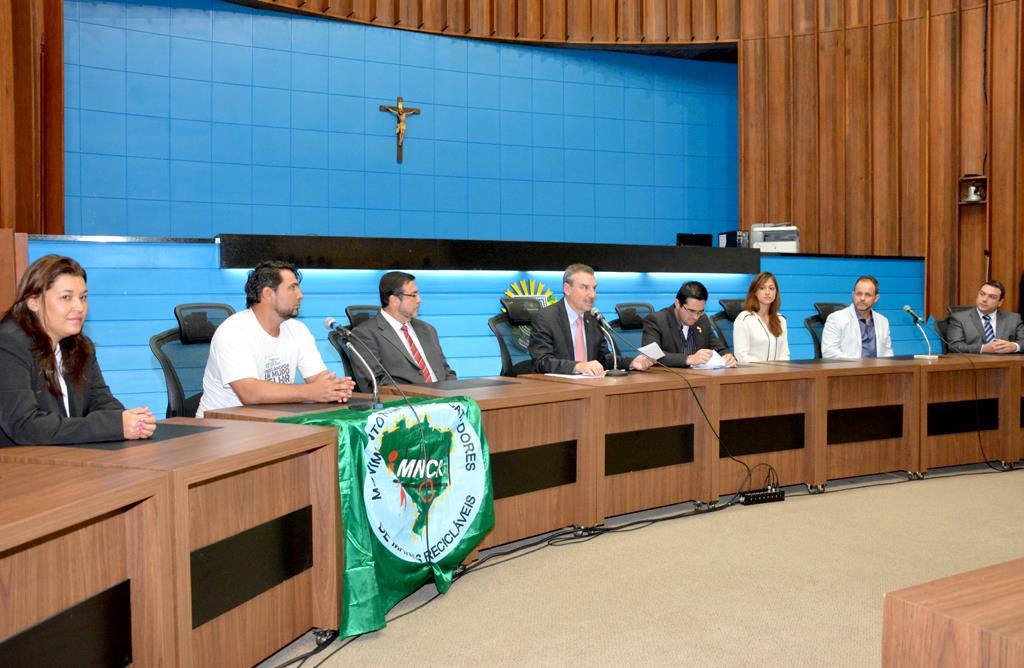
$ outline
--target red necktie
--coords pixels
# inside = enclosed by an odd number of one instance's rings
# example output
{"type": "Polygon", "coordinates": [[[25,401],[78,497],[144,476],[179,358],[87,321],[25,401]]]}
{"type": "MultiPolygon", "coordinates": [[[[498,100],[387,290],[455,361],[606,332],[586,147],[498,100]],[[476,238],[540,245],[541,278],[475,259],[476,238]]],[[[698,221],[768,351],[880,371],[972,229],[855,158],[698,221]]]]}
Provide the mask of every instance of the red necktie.
{"type": "Polygon", "coordinates": [[[402,325],[401,330],[409,347],[414,359],[419,367],[424,380],[424,382],[431,382],[431,375],[423,357],[409,333],[407,325],[402,325]]]}

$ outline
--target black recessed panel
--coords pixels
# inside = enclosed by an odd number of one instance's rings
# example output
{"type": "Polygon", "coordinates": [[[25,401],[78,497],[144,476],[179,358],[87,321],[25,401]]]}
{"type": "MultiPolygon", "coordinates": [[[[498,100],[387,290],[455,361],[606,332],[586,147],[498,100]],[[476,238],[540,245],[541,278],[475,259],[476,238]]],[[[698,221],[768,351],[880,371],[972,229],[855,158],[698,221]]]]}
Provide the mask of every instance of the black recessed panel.
{"type": "Polygon", "coordinates": [[[250,268],[267,259],[280,259],[294,263],[301,268],[343,269],[464,270],[544,270],[561,271],[573,260],[585,261],[599,271],[677,272],[684,266],[688,272],[757,274],[760,270],[760,253],[757,249],[656,246],[631,245],[625,253],[622,245],[551,242],[527,242],[480,240],[422,239],[277,235],[245,235],[225,234],[219,236],[221,268],[250,268]]]}
{"type": "Polygon", "coordinates": [[[932,403],[928,404],[928,436],[937,436],[951,434],[990,430],[995,430],[999,428],[999,406],[997,397],[987,399],[932,403]]]}
{"type": "Polygon", "coordinates": [[[0,666],[65,666],[88,667],[124,666],[132,663],[131,612],[131,594],[130,579],[124,581],[65,610],[7,639],[0,644],[0,666]]]}
{"type": "Polygon", "coordinates": [[[827,419],[827,444],[831,445],[899,438],[903,437],[903,405],[896,404],[844,409],[829,409],[827,419]]]}
{"type": "Polygon", "coordinates": [[[573,440],[547,444],[516,450],[490,453],[493,499],[499,499],[569,484],[576,483],[577,453],[577,442],[573,440]]]}
{"type": "Polygon", "coordinates": [[[804,448],[805,415],[801,413],[726,420],[720,422],[720,457],[748,455],[804,448]]]}
{"type": "Polygon", "coordinates": [[[693,462],[694,428],[692,424],[609,434],[605,436],[605,476],[693,462]]]}
{"type": "Polygon", "coordinates": [[[191,552],[192,627],[196,628],[205,623],[312,567],[312,506],[307,506],[191,552]]]}
{"type": "Polygon", "coordinates": [[[1024,429],[1024,397],[1022,397],[1020,403],[1020,427],[1024,429]]]}

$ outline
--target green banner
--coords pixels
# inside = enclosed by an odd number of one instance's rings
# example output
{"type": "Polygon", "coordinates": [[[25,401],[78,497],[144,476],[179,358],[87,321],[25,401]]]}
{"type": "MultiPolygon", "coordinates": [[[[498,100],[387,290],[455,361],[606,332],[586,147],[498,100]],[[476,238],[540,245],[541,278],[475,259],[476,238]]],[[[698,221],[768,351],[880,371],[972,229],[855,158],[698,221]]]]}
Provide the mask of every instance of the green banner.
{"type": "Polygon", "coordinates": [[[465,397],[440,399],[411,399],[412,407],[395,401],[382,410],[356,411],[347,409],[283,418],[279,422],[337,427],[340,500],[344,525],[343,607],[340,634],[344,638],[384,628],[386,614],[393,606],[432,578],[442,594],[449,589],[456,569],[492,528],[494,521],[488,450],[477,402],[465,397]]]}

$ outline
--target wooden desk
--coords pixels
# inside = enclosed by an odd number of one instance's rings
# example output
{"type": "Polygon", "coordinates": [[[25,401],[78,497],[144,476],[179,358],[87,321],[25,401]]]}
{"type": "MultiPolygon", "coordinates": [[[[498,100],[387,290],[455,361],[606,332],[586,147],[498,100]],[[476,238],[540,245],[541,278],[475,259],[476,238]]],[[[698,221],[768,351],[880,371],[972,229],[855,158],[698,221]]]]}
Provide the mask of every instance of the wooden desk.
{"type": "MultiPolygon", "coordinates": [[[[589,426],[593,420],[592,396],[585,388],[555,385],[513,378],[491,378],[438,386],[402,385],[402,390],[410,397],[439,397],[468,396],[477,401],[490,453],[495,516],[495,527],[479,548],[492,547],[574,524],[589,525],[598,523],[596,472],[599,465],[591,445],[594,435],[589,426]]],[[[207,412],[208,416],[236,419],[267,421],[304,412],[319,412],[336,409],[338,405],[316,404],[279,404],[236,408],[207,412]]],[[[381,398],[389,403],[399,400],[395,389],[385,386],[381,398]]]]}
{"type": "MultiPolygon", "coordinates": [[[[817,464],[824,456],[823,395],[818,390],[820,375],[816,368],[800,366],[751,365],[732,369],[710,370],[681,369],[692,378],[706,378],[709,383],[708,415],[720,436],[717,457],[713,457],[712,497],[718,497],[745,488],[746,468],[729,458],[730,454],[750,467],[766,462],[776,470],[781,485],[802,483],[823,484],[825,479],[816,477],[817,464]]],[[[753,472],[752,488],[762,488],[766,471],[762,468],[753,472]]],[[[661,368],[655,373],[669,373],[661,368]]]]}
{"type": "Polygon", "coordinates": [[[1021,376],[1017,356],[1003,355],[959,355],[946,355],[932,363],[921,367],[921,470],[979,462],[985,459],[1013,462],[1020,458],[1020,416],[1021,376]]]}
{"type": "Polygon", "coordinates": [[[884,600],[882,665],[895,667],[908,666],[973,666],[1008,667],[1024,665],[1024,558],[960,574],[886,594],[884,600]]]}
{"type": "Polygon", "coordinates": [[[121,469],[143,469],[162,472],[170,489],[172,516],[172,551],[174,615],[179,665],[209,666],[253,665],[313,627],[337,628],[340,620],[340,563],[336,438],[332,429],[296,425],[176,418],[160,423],[212,427],[209,431],[113,450],[55,446],[19,446],[0,450],[0,460],[121,469]]]}
{"type": "Polygon", "coordinates": [[[915,473],[920,471],[920,370],[929,363],[921,360],[883,358],[852,361],[774,362],[773,366],[816,370],[821,376],[822,401],[819,405],[819,419],[825,427],[818,435],[825,440],[817,446],[823,456],[815,459],[815,481],[819,483],[827,480],[899,470],[915,473]]]}
{"type": "Polygon", "coordinates": [[[120,664],[129,659],[139,666],[176,665],[171,595],[169,487],[165,475],[137,470],[91,469],[23,463],[0,463],[0,589],[3,593],[0,620],[0,665],[120,664]]]}
{"type": "MultiPolygon", "coordinates": [[[[710,429],[684,380],[670,373],[632,373],[627,376],[611,376],[598,379],[578,378],[559,378],[537,374],[524,376],[533,380],[572,385],[590,390],[598,403],[593,426],[599,479],[601,483],[599,500],[602,518],[693,500],[706,501],[712,499],[713,437],[710,429]]],[[[694,392],[706,411],[710,411],[707,378],[690,378],[694,392]]]]}

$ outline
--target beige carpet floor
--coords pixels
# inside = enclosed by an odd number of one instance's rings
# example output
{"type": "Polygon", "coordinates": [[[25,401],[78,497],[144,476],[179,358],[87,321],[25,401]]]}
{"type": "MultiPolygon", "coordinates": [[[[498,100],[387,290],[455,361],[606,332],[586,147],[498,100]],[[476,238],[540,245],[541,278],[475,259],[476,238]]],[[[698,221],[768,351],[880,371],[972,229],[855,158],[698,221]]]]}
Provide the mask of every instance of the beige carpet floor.
{"type": "MultiPolygon", "coordinates": [[[[303,666],[740,666],[871,666],[880,664],[883,593],[911,585],[1024,556],[1024,472],[996,473],[979,467],[947,470],[923,481],[903,482],[895,474],[831,485],[825,494],[808,496],[794,486],[786,502],[726,510],[658,523],[637,531],[608,534],[580,544],[545,548],[466,575],[445,595],[374,633],[347,642],[339,640],[304,662],[303,666]]],[[[309,633],[263,664],[274,667],[313,648],[309,633]]],[[[436,593],[431,584],[398,605],[390,618],[413,609],[436,593]]],[[[641,517],[664,516],[687,508],[683,506],[651,512],[641,517]]],[[[611,526],[636,518],[632,516],[608,521],[611,526]]]]}

